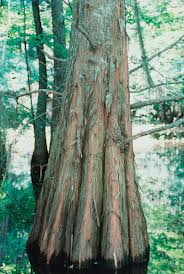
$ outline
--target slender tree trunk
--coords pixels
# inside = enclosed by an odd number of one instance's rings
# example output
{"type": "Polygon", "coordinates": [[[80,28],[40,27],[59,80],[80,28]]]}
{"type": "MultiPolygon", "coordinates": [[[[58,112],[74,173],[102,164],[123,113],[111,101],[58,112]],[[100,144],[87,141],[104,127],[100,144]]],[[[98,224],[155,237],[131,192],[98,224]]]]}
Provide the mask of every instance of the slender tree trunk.
{"type": "Polygon", "coordinates": [[[6,251],[7,241],[7,237],[9,230],[10,232],[11,226],[10,217],[9,215],[4,217],[0,220],[0,263],[6,260],[7,253],[6,251]]]}
{"type": "MultiPolygon", "coordinates": [[[[0,97],[0,100],[0,145],[0,187],[1,189],[3,185],[2,183],[4,178],[5,178],[7,167],[7,158],[6,142],[6,138],[5,129],[7,125],[6,122],[5,108],[4,107],[3,102],[0,97]]],[[[5,257],[5,253],[6,239],[9,227],[10,227],[10,220],[9,216],[7,216],[3,217],[1,213],[0,226],[0,264],[4,261],[5,257]]]]}
{"type": "Polygon", "coordinates": [[[125,23],[125,11],[124,2],[120,0],[94,0],[88,1],[82,0],[77,2],[74,8],[75,28],[73,34],[72,64],[67,76],[66,86],[65,109],[61,114],[52,145],[45,179],[38,203],[35,221],[27,243],[27,248],[30,260],[34,266],[44,261],[48,264],[62,264],[66,260],[77,268],[89,267],[95,261],[104,262],[107,267],[118,269],[130,262],[141,262],[148,259],[149,247],[145,218],[142,211],[140,197],[135,179],[135,174],[133,148],[131,142],[124,146],[120,145],[124,139],[132,136],[130,117],[130,107],[128,85],[128,68],[125,23]]]}
{"type": "MultiPolygon", "coordinates": [[[[62,61],[58,61],[65,58],[66,52],[66,48],[65,27],[64,21],[63,6],[63,0],[52,0],[51,2],[52,14],[53,31],[54,45],[54,56],[59,60],[54,60],[54,89],[61,92],[62,93],[64,89],[65,73],[65,71],[66,63],[62,61]]],[[[53,98],[53,103],[52,124],[52,134],[57,124],[59,114],[61,109],[61,97],[54,93],[53,98]]]]}
{"type": "Polygon", "coordinates": [[[24,46],[24,55],[26,68],[27,76],[27,82],[28,90],[30,95],[29,96],[30,100],[31,110],[32,117],[34,129],[35,129],[35,123],[34,119],[35,117],[33,103],[31,91],[31,72],[29,62],[29,57],[27,43],[26,32],[27,28],[26,23],[26,6],[27,2],[24,0],[22,0],[21,3],[21,4],[23,8],[23,24],[24,24],[23,28],[24,32],[24,38],[23,42],[24,46]]]}
{"type": "Polygon", "coordinates": [[[150,74],[149,65],[146,50],[145,48],[143,34],[141,28],[139,13],[139,8],[137,0],[135,0],[133,1],[134,5],[134,12],[136,23],[137,32],[138,36],[139,43],[141,52],[142,64],[144,70],[148,85],[150,87],[154,86],[154,83],[152,78],[150,74]]]}
{"type": "Polygon", "coordinates": [[[7,126],[7,120],[6,113],[2,98],[0,98],[0,118],[1,116],[0,123],[0,187],[6,173],[7,165],[7,158],[6,141],[6,134],[5,129],[7,126]]]}
{"type": "MultiPolygon", "coordinates": [[[[35,138],[35,144],[31,162],[31,176],[33,185],[33,189],[35,194],[36,200],[38,199],[40,191],[43,181],[47,163],[48,161],[48,153],[46,141],[46,135],[45,131],[46,121],[46,93],[40,92],[38,95],[37,109],[36,113],[35,122],[34,132],[35,138]]],[[[32,5],[33,15],[35,26],[37,41],[37,55],[39,63],[39,89],[47,89],[47,77],[46,60],[45,56],[42,51],[43,49],[43,44],[42,40],[43,36],[43,31],[41,23],[40,13],[39,6],[39,0],[32,0],[32,5]]]]}
{"type": "Polygon", "coordinates": [[[6,150],[5,135],[3,131],[4,130],[0,128],[0,185],[1,187],[1,183],[4,177],[6,171],[7,157],[6,150]]]}

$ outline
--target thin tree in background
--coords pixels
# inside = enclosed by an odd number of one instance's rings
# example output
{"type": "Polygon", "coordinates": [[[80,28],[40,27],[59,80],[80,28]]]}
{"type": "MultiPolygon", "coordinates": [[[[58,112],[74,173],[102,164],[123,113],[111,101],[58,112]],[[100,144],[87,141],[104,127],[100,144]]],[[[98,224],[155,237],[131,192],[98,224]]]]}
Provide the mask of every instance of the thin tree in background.
{"type": "MultiPolygon", "coordinates": [[[[48,153],[46,141],[46,135],[45,131],[46,123],[46,107],[47,103],[46,100],[47,96],[45,92],[39,92],[38,97],[37,108],[35,118],[35,124],[34,133],[35,141],[34,150],[31,161],[31,176],[33,185],[33,189],[35,194],[36,200],[38,199],[40,191],[43,181],[47,163],[48,161],[48,153]]],[[[39,89],[47,89],[47,75],[46,60],[45,56],[43,52],[43,31],[41,23],[40,11],[39,6],[39,0],[32,0],[32,8],[35,27],[36,33],[36,38],[37,46],[36,44],[37,52],[37,56],[39,64],[39,89]]]]}
{"type": "Polygon", "coordinates": [[[135,173],[130,116],[127,46],[126,40],[125,11],[124,1],[118,0],[94,0],[88,1],[82,0],[75,3],[74,10],[74,26],[72,34],[71,57],[66,83],[64,103],[65,107],[61,113],[51,148],[48,166],[44,182],[39,199],[34,224],[27,243],[27,250],[34,269],[38,274],[44,259],[47,264],[64,264],[65,260],[79,268],[88,267],[95,261],[101,261],[111,268],[119,269],[127,263],[147,261],[149,252],[149,244],[145,218],[143,214],[135,173]],[[126,143],[124,141],[130,138],[130,142],[126,143]]]}
{"type": "Polygon", "coordinates": [[[4,177],[6,170],[7,159],[6,148],[5,134],[3,129],[2,128],[0,124],[0,185],[1,187],[1,183],[4,177]]]}
{"type": "Polygon", "coordinates": [[[31,91],[32,93],[31,86],[31,71],[29,61],[29,57],[27,41],[27,33],[26,16],[26,4],[27,4],[26,0],[22,0],[21,3],[21,4],[23,8],[23,29],[24,35],[23,35],[24,53],[25,63],[26,67],[27,77],[27,83],[29,94],[31,110],[31,113],[33,122],[34,132],[35,130],[35,116],[32,97],[31,91]]]}
{"type": "Polygon", "coordinates": [[[137,0],[133,0],[134,9],[134,13],[136,25],[136,28],[139,42],[141,53],[142,64],[145,74],[148,85],[150,87],[154,86],[154,83],[150,73],[149,64],[145,47],[144,42],[143,34],[142,31],[140,22],[139,7],[137,0]]]}
{"type": "MultiPolygon", "coordinates": [[[[0,97],[0,144],[0,190],[2,190],[5,184],[6,172],[7,172],[8,160],[10,160],[8,156],[8,153],[6,147],[6,142],[7,138],[6,135],[6,131],[7,121],[6,112],[2,98],[0,97]]],[[[5,257],[5,245],[7,234],[8,229],[10,224],[10,218],[8,214],[6,215],[1,217],[0,222],[0,262],[1,260],[2,262],[5,257]]]]}

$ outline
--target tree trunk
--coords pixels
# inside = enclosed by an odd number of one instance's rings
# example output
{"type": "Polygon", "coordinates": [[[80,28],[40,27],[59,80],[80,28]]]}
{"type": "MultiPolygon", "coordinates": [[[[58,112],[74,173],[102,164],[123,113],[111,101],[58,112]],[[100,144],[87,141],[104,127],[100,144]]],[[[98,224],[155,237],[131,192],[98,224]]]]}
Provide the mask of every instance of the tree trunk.
{"type": "MultiPolygon", "coordinates": [[[[0,99],[0,118],[1,116],[0,123],[0,188],[2,183],[2,182],[6,173],[7,165],[7,159],[6,142],[6,136],[7,120],[5,108],[2,98],[1,97],[0,99]]],[[[2,96],[3,98],[4,93],[2,91],[2,96]]]]}
{"type": "Polygon", "coordinates": [[[7,237],[9,230],[10,232],[11,226],[10,217],[11,216],[7,215],[1,219],[0,222],[0,262],[1,264],[4,260],[5,261],[7,255],[6,253],[7,237]]]}
{"type": "Polygon", "coordinates": [[[120,145],[124,139],[132,136],[130,117],[130,107],[128,85],[128,71],[125,20],[125,8],[122,0],[94,0],[88,1],[84,0],[77,3],[74,8],[75,28],[73,32],[74,41],[72,41],[73,62],[68,73],[66,84],[65,109],[61,114],[52,145],[45,179],[38,203],[35,221],[27,243],[29,257],[33,265],[45,260],[47,264],[62,264],[66,260],[77,268],[89,267],[94,261],[103,262],[108,267],[118,269],[130,262],[141,262],[148,259],[149,247],[145,218],[142,211],[140,197],[135,179],[134,159],[132,142],[123,147],[120,145]]]}
{"type": "MultiPolygon", "coordinates": [[[[40,191],[43,181],[47,163],[48,161],[48,153],[46,141],[45,127],[46,125],[46,93],[40,92],[38,95],[37,109],[36,113],[34,130],[35,140],[35,144],[31,162],[31,175],[36,201],[38,200],[39,195],[40,191]]],[[[43,49],[43,41],[42,43],[43,35],[43,31],[41,23],[40,13],[39,6],[39,0],[32,0],[32,4],[33,16],[35,25],[37,42],[37,55],[39,63],[39,89],[47,89],[47,77],[46,60],[45,56],[42,51],[43,49]]]]}
{"type": "Polygon", "coordinates": [[[0,187],[2,182],[2,181],[6,172],[7,158],[6,148],[5,135],[3,131],[3,128],[2,130],[0,126],[0,187]]]}
{"type": "MultiPolygon", "coordinates": [[[[63,7],[63,0],[52,0],[51,2],[52,14],[53,31],[54,47],[54,55],[57,59],[54,60],[54,90],[60,91],[62,93],[64,89],[65,71],[66,63],[62,61],[59,61],[59,59],[62,60],[66,57],[66,49],[65,28],[64,20],[63,7]]],[[[52,136],[54,131],[57,124],[58,118],[61,108],[61,97],[54,93],[53,97],[53,101],[52,122],[52,136]]]]}

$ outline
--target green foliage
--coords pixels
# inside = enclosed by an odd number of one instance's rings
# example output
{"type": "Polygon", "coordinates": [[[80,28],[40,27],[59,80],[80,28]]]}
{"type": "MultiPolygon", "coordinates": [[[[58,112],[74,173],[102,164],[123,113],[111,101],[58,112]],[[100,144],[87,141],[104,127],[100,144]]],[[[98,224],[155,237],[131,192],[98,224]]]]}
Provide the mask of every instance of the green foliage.
{"type": "Polygon", "coordinates": [[[4,262],[0,268],[2,274],[16,274],[17,273],[16,269],[16,265],[14,264],[12,264],[6,265],[4,262]]]}
{"type": "Polygon", "coordinates": [[[37,39],[35,34],[31,34],[33,35],[29,35],[27,41],[30,47],[35,48],[41,44],[47,45],[49,47],[53,47],[53,43],[52,38],[53,38],[51,34],[44,34],[40,36],[36,36],[38,37],[37,39]]]}
{"type": "Polygon", "coordinates": [[[0,224],[6,223],[5,227],[8,226],[8,229],[5,229],[5,234],[1,233],[0,236],[0,249],[1,253],[0,262],[0,273],[10,273],[23,274],[30,273],[30,266],[25,251],[25,247],[29,231],[33,220],[35,208],[35,203],[32,190],[31,182],[27,180],[28,174],[20,174],[18,177],[14,174],[9,174],[8,178],[5,181],[3,187],[0,191],[0,224]]]}
{"type": "Polygon", "coordinates": [[[127,8],[126,11],[126,22],[130,24],[134,24],[135,22],[135,20],[133,10],[132,8],[127,8]]]}
{"type": "MultiPolygon", "coordinates": [[[[178,223],[173,226],[173,220],[171,217],[171,213],[168,212],[168,208],[165,206],[161,206],[155,209],[147,207],[146,211],[149,229],[150,240],[151,248],[151,256],[149,266],[149,272],[154,274],[161,273],[165,273],[169,274],[174,273],[181,274],[183,273],[184,259],[183,241],[184,239],[183,235],[177,231],[178,227],[178,223]]],[[[180,220],[181,214],[175,213],[173,216],[176,220],[180,220]]]]}
{"type": "Polygon", "coordinates": [[[140,14],[141,19],[142,19],[146,24],[156,26],[154,27],[160,28],[162,24],[168,24],[166,23],[171,24],[173,22],[173,18],[172,17],[167,11],[163,12],[160,14],[156,16],[147,15],[149,14],[149,13],[145,11],[142,10],[140,14]]]}
{"type": "Polygon", "coordinates": [[[25,179],[27,176],[27,174],[22,174],[18,176],[18,177],[13,174],[9,174],[9,179],[6,180],[4,184],[6,185],[3,188],[0,193],[0,201],[1,199],[0,208],[0,219],[1,221],[4,217],[6,213],[11,219],[11,221],[14,225],[14,227],[21,229],[28,227],[32,224],[33,216],[34,216],[35,204],[33,195],[32,190],[31,182],[28,183],[25,179]],[[24,205],[23,207],[21,206],[24,205]]]}
{"type": "MultiPolygon", "coordinates": [[[[72,18],[72,11],[70,7],[68,6],[64,9],[65,15],[65,30],[66,38],[67,46],[69,45],[70,37],[71,24],[72,18]]],[[[71,5],[73,4],[71,1],[71,5]]]]}
{"type": "Polygon", "coordinates": [[[164,273],[169,274],[173,273],[182,274],[184,263],[184,252],[183,248],[184,232],[184,219],[183,215],[184,205],[184,187],[183,183],[184,175],[184,154],[182,148],[172,148],[168,148],[153,150],[153,149],[148,152],[142,152],[136,162],[138,164],[137,168],[138,176],[140,183],[144,209],[146,216],[149,233],[151,253],[148,273],[153,274],[157,274],[164,273]],[[153,170],[157,170],[157,173],[152,173],[153,170]]]}
{"type": "Polygon", "coordinates": [[[5,25],[6,25],[7,21],[6,20],[7,6],[4,5],[0,7],[0,24],[5,25]]]}
{"type": "Polygon", "coordinates": [[[28,231],[22,230],[18,229],[20,230],[14,230],[10,232],[6,235],[6,244],[3,245],[3,251],[5,255],[4,256],[3,260],[0,260],[0,265],[1,263],[0,269],[0,273],[11,274],[23,274],[30,273],[30,265],[28,261],[27,256],[25,253],[25,248],[26,242],[28,235],[28,231]]]}
{"type": "Polygon", "coordinates": [[[6,116],[8,121],[7,123],[2,124],[2,128],[13,128],[15,129],[19,127],[19,125],[24,125],[26,119],[27,127],[29,127],[29,120],[31,124],[32,118],[32,112],[21,104],[16,104],[15,100],[10,98],[6,96],[5,95],[2,99],[2,103],[4,106],[4,111],[6,112],[6,116]]]}
{"type": "MultiPolygon", "coordinates": [[[[150,10],[148,8],[144,7],[145,8],[139,7],[139,12],[140,18],[145,24],[155,26],[153,27],[159,28],[164,24],[169,24],[173,23],[174,19],[172,15],[169,13],[167,9],[168,5],[167,3],[160,3],[159,8],[155,12],[155,14],[150,14],[150,10]]],[[[132,3],[129,3],[128,5],[127,3],[126,18],[127,23],[132,24],[136,23],[135,22],[134,11],[134,7],[132,3]]]]}
{"type": "MultiPolygon", "coordinates": [[[[152,107],[153,111],[150,111],[149,121],[153,123],[160,121],[160,122],[168,124],[174,122],[175,120],[180,118],[183,117],[184,112],[183,101],[182,99],[181,102],[168,102],[161,104],[154,104],[152,107]]],[[[157,137],[164,135],[166,138],[167,140],[167,132],[160,132],[162,133],[158,133],[157,137]]],[[[177,136],[180,137],[184,136],[180,134],[181,132],[178,132],[177,136]]]]}
{"type": "Polygon", "coordinates": [[[17,22],[16,22],[12,24],[8,32],[8,36],[7,45],[13,50],[15,50],[16,47],[20,48],[21,43],[22,41],[23,33],[21,33],[22,29],[22,26],[21,25],[17,25],[17,22]]]}

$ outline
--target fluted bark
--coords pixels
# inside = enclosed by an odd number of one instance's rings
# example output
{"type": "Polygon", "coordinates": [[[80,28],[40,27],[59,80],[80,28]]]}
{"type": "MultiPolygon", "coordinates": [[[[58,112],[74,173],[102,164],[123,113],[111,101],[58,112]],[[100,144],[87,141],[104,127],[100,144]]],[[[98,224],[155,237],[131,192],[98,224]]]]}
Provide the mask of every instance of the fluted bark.
{"type": "Polygon", "coordinates": [[[44,183],[39,200],[34,224],[28,240],[27,247],[30,259],[33,263],[35,259],[34,254],[35,249],[46,264],[62,264],[66,261],[73,264],[77,268],[88,268],[94,261],[103,262],[108,267],[118,269],[131,262],[141,262],[148,259],[149,247],[145,218],[142,211],[140,197],[135,179],[134,157],[132,143],[121,146],[122,140],[132,136],[130,117],[130,108],[128,84],[128,72],[125,21],[125,9],[123,1],[105,0],[98,0],[87,1],[83,0],[75,4],[75,26],[73,33],[72,63],[68,72],[65,90],[65,110],[61,113],[51,149],[48,166],[44,183]]]}

